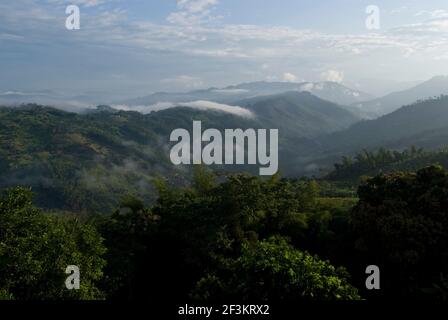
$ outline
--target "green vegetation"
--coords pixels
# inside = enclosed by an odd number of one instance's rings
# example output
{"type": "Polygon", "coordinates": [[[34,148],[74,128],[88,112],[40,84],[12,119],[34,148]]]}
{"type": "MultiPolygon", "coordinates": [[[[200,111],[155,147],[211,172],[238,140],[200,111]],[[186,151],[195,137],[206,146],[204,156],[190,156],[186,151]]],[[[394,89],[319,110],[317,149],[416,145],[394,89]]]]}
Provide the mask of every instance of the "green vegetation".
{"type": "Polygon", "coordinates": [[[0,298],[5,299],[34,300],[57,299],[100,299],[104,296],[97,286],[99,280],[103,275],[102,270],[105,264],[103,257],[105,250],[100,236],[93,226],[81,223],[75,219],[46,215],[32,205],[32,198],[30,190],[22,188],[17,188],[6,191],[0,198],[0,298]],[[68,265],[77,265],[83,272],[83,280],[79,290],[67,290],[64,283],[66,276],[64,272],[68,265]]]}
{"type": "Polygon", "coordinates": [[[229,287],[221,292],[210,292],[211,278],[226,284],[225,277],[239,270],[247,275],[246,284],[241,283],[238,290],[243,290],[246,298],[269,299],[276,292],[284,292],[278,299],[358,299],[357,289],[350,285],[347,271],[342,267],[336,268],[326,261],[302,251],[300,242],[311,237],[322,238],[322,230],[315,224],[322,219],[316,210],[319,206],[317,184],[313,181],[292,182],[275,177],[265,180],[247,175],[230,175],[222,184],[216,184],[214,175],[198,167],[191,188],[170,187],[164,180],[155,181],[160,195],[155,205],[148,210],[140,200],[129,198],[123,201],[120,209],[110,216],[98,216],[89,222],[82,224],[68,217],[56,217],[43,213],[32,206],[29,191],[22,189],[9,190],[2,199],[0,218],[2,234],[9,234],[11,239],[2,240],[2,261],[10,261],[0,271],[5,282],[2,286],[2,297],[19,299],[76,298],[145,299],[149,297],[156,299],[201,299],[207,296],[215,300],[239,293],[229,287]],[[63,265],[79,264],[81,270],[87,270],[85,294],[78,296],[63,296],[73,291],[64,290],[63,283],[65,275],[63,265]],[[266,276],[265,283],[252,282],[262,275],[266,276]],[[15,272],[19,275],[10,279],[11,272],[15,272]],[[305,284],[296,287],[303,279],[307,279],[305,284]],[[71,233],[67,233],[67,226],[72,226],[71,233]],[[26,228],[20,223],[26,218],[26,228]],[[17,242],[24,245],[17,250],[17,242]],[[57,248],[64,251],[58,256],[57,248]],[[10,217],[14,217],[14,223],[10,223],[10,217]],[[22,265],[22,260],[31,261],[22,265]],[[45,278],[45,285],[40,287],[45,278]],[[103,242],[97,232],[103,237],[103,242]]]}
{"type": "MultiPolygon", "coordinates": [[[[131,195],[140,198],[147,204],[155,203],[154,193],[147,192],[153,179],[162,176],[179,185],[187,185],[192,175],[188,167],[177,167],[171,164],[169,157],[170,142],[169,137],[172,130],[179,128],[191,129],[193,119],[202,121],[204,129],[213,128],[220,130],[227,128],[275,128],[281,130],[280,145],[281,171],[288,175],[300,169],[295,160],[302,155],[303,149],[313,145],[311,137],[323,132],[328,133],[346,127],[358,119],[338,106],[304,93],[289,93],[272,97],[265,101],[257,101],[249,106],[257,116],[249,119],[222,112],[204,111],[181,107],[145,114],[136,112],[118,111],[106,106],[100,106],[96,109],[83,114],[76,114],[37,105],[30,105],[14,108],[0,107],[0,189],[20,185],[31,186],[36,195],[36,203],[42,208],[81,212],[109,212],[118,206],[122,196],[131,195]],[[300,150],[289,146],[304,146],[300,150]]],[[[256,171],[255,166],[219,166],[215,170],[256,171]]]]}
{"type": "MultiPolygon", "coordinates": [[[[74,114],[38,106],[29,106],[17,109],[0,109],[0,188],[5,190],[0,196],[0,299],[38,300],[43,299],[95,299],[161,301],[282,300],[344,300],[406,298],[448,299],[448,174],[441,165],[448,167],[448,151],[424,151],[420,148],[367,149],[352,157],[346,156],[334,171],[321,178],[287,179],[277,175],[267,179],[246,174],[225,172],[222,167],[207,169],[196,166],[189,170],[172,166],[167,158],[167,138],[173,128],[190,128],[192,119],[202,120],[210,127],[221,129],[228,127],[255,128],[266,125],[272,111],[284,110],[283,119],[285,132],[283,144],[301,145],[301,153],[313,144],[312,133],[306,126],[299,129],[309,133],[291,141],[299,132],[287,131],[293,115],[309,105],[304,102],[294,108],[285,107],[295,95],[283,95],[271,111],[266,103],[254,101],[248,107],[259,112],[259,119],[246,119],[227,114],[177,108],[146,115],[134,112],[114,111],[104,107],[86,114],[74,114]],[[382,273],[381,291],[365,290],[365,267],[378,264],[382,273]],[[81,289],[70,291],[65,288],[65,267],[76,264],[81,269],[81,289]]],[[[296,149],[280,146],[280,157],[290,174],[304,169],[295,162],[300,160],[296,149]]],[[[409,117],[415,120],[421,113],[422,106],[432,106],[434,112],[442,108],[447,96],[409,106],[409,117]]],[[[418,138],[435,142],[444,137],[445,127],[432,131],[418,132],[418,138]]],[[[392,126],[397,120],[399,112],[381,119],[392,126]]],[[[349,133],[365,126],[375,128],[376,123],[354,125],[349,133]]],[[[322,119],[328,115],[318,107],[322,119]]],[[[431,126],[423,120],[424,130],[431,126]]]]}
{"type": "Polygon", "coordinates": [[[375,260],[387,271],[385,282],[387,292],[391,295],[395,294],[399,296],[405,294],[418,296],[422,291],[429,292],[436,286],[440,289],[447,282],[443,280],[448,270],[448,173],[438,165],[422,169],[415,173],[398,173],[387,175],[380,175],[370,180],[358,190],[360,201],[354,208],[352,214],[352,224],[357,233],[356,247],[366,256],[370,259],[375,260]]]}
{"type": "Polygon", "coordinates": [[[103,108],[87,114],[76,114],[34,105],[30,105],[18,109],[0,108],[0,189],[20,185],[31,186],[36,195],[36,203],[42,208],[82,212],[109,212],[118,206],[123,196],[132,195],[141,198],[148,204],[156,200],[152,193],[147,191],[151,188],[151,180],[161,175],[170,179],[181,185],[186,183],[190,174],[173,166],[169,159],[168,139],[172,129],[181,127],[190,128],[192,119],[204,120],[212,126],[220,129],[231,122],[242,127],[249,127],[247,120],[222,113],[210,114],[189,109],[185,110],[181,108],[145,115],[135,112],[111,112],[103,108]]]}
{"type": "Polygon", "coordinates": [[[272,238],[268,240],[258,242],[252,245],[244,244],[242,248],[241,256],[235,259],[225,260],[218,272],[219,276],[209,274],[198,282],[193,294],[195,298],[203,301],[212,300],[237,300],[252,301],[277,301],[281,300],[294,301],[318,299],[323,300],[353,300],[360,299],[356,289],[347,282],[348,275],[344,268],[336,268],[318,258],[294,249],[283,238],[272,238]]]}
{"type": "Polygon", "coordinates": [[[341,163],[335,164],[335,169],[326,176],[325,179],[332,182],[341,184],[342,181],[347,185],[353,184],[357,185],[365,181],[368,177],[372,177],[382,173],[391,173],[401,171],[413,171],[435,164],[439,164],[448,167],[448,150],[444,149],[437,151],[425,151],[421,148],[417,148],[413,145],[411,148],[400,151],[381,148],[377,151],[372,151],[364,150],[353,157],[347,156],[343,157],[341,163]]]}
{"type": "Polygon", "coordinates": [[[201,167],[196,167],[191,187],[176,187],[161,179],[154,180],[159,196],[151,208],[135,197],[127,197],[112,215],[95,215],[83,223],[71,215],[46,214],[32,205],[30,190],[21,188],[9,189],[0,199],[0,299],[91,299],[173,301],[219,301],[236,299],[245,301],[356,300],[363,298],[411,298],[446,299],[448,267],[448,172],[436,165],[413,172],[382,174],[368,180],[359,187],[358,198],[321,197],[319,183],[314,180],[288,180],[275,176],[269,179],[263,179],[244,174],[219,177],[201,167]],[[365,267],[372,264],[378,265],[382,271],[382,291],[370,292],[365,289],[365,267]],[[77,264],[82,271],[81,290],[68,291],[64,287],[64,267],[77,264]]]}
{"type": "MultiPolygon", "coordinates": [[[[347,156],[328,178],[333,185],[322,186],[324,196],[355,196],[354,188],[364,176],[373,176],[381,172],[390,172],[402,170],[416,170],[434,163],[448,165],[446,151],[431,153],[418,151],[423,147],[430,151],[445,145],[448,138],[448,127],[447,96],[418,102],[376,120],[359,122],[345,130],[337,132],[357,121],[356,117],[336,105],[305,93],[289,92],[277,95],[250,99],[244,102],[244,106],[255,114],[255,118],[245,118],[222,112],[203,111],[180,107],[147,114],[114,110],[104,105],[84,114],[76,114],[36,105],[30,105],[14,108],[0,108],[0,189],[22,185],[32,187],[37,205],[46,209],[91,213],[96,212],[110,212],[118,206],[122,198],[129,195],[142,199],[147,206],[156,202],[155,192],[149,192],[152,180],[161,176],[178,185],[187,186],[193,173],[186,166],[177,167],[172,165],[169,159],[169,136],[172,130],[178,128],[190,128],[193,120],[201,120],[204,128],[214,128],[221,130],[228,128],[276,128],[280,130],[279,150],[280,170],[285,177],[295,177],[327,174],[329,168],[342,154],[351,155],[363,148],[368,150],[351,158],[347,156]],[[416,145],[414,150],[402,151],[412,145],[416,145]],[[385,147],[375,153],[372,149],[385,147]]],[[[254,166],[216,166],[213,171],[256,172],[254,166]]]]}

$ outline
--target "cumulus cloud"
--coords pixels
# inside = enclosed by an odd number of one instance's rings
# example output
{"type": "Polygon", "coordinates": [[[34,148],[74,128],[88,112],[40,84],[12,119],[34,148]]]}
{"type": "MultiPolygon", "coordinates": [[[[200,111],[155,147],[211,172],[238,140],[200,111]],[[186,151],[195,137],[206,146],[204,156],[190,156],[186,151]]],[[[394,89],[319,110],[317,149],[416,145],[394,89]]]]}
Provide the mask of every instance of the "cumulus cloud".
{"type": "Polygon", "coordinates": [[[117,105],[112,105],[112,108],[119,110],[132,111],[137,111],[145,114],[153,112],[181,106],[204,111],[213,111],[229,113],[238,116],[250,118],[255,116],[252,112],[248,110],[238,106],[232,106],[224,104],[217,103],[209,101],[197,100],[199,101],[183,102],[175,103],[167,102],[163,102],[148,106],[139,106],[117,105]]]}
{"type": "Polygon", "coordinates": [[[304,83],[306,84],[301,85],[299,89],[299,91],[308,91],[310,92],[315,88],[315,84],[313,83],[304,83]]]}
{"type": "Polygon", "coordinates": [[[287,82],[295,82],[299,79],[298,78],[295,74],[289,72],[285,72],[283,75],[283,80],[287,82]]]}
{"type": "Polygon", "coordinates": [[[333,70],[328,70],[321,73],[321,80],[326,81],[341,83],[344,79],[344,73],[339,71],[333,70]]]}

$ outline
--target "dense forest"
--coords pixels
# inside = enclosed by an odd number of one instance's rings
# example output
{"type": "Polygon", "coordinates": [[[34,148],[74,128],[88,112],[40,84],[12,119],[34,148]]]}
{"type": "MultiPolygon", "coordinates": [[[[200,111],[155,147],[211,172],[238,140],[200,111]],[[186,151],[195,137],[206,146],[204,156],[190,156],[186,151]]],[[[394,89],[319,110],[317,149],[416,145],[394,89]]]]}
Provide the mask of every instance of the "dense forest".
{"type": "Polygon", "coordinates": [[[0,295],[2,299],[89,299],[173,301],[261,301],[350,300],[394,298],[417,298],[446,301],[448,294],[448,172],[440,166],[430,166],[414,172],[382,173],[364,180],[358,188],[356,197],[329,197],[322,194],[325,183],[311,179],[288,180],[277,176],[265,179],[245,174],[216,175],[202,167],[196,167],[190,187],[179,187],[159,178],[152,181],[157,190],[157,200],[150,207],[136,197],[124,197],[117,209],[107,214],[85,216],[72,213],[45,212],[34,205],[32,190],[22,187],[5,189],[0,198],[0,295]],[[64,286],[66,265],[78,265],[81,273],[80,290],[67,290],[64,286]],[[381,270],[381,290],[368,291],[365,287],[367,265],[378,265],[381,270]]]}
{"type": "Polygon", "coordinates": [[[417,170],[433,164],[438,164],[448,168],[448,152],[447,148],[434,151],[426,151],[422,148],[412,147],[401,151],[397,150],[392,150],[380,148],[376,151],[364,150],[352,156],[343,156],[340,162],[334,165],[334,170],[326,175],[325,179],[332,181],[341,181],[357,183],[361,182],[365,178],[374,176],[380,173],[389,173],[397,171],[404,171],[417,170]]]}
{"type": "Polygon", "coordinates": [[[248,111],[258,114],[254,119],[226,113],[179,107],[146,114],[115,110],[105,105],[79,114],[36,105],[0,109],[0,298],[13,300],[82,299],[121,301],[133,300],[214,302],[221,301],[375,300],[409,298],[447,301],[448,297],[448,171],[448,150],[439,148],[446,135],[444,97],[418,102],[376,120],[360,122],[333,135],[336,139],[330,140],[328,134],[341,129],[332,119],[347,120],[343,127],[356,120],[338,107],[307,94],[287,93],[279,95],[246,100],[248,111]],[[173,128],[189,128],[193,119],[204,121],[204,127],[222,129],[229,127],[251,128],[280,127],[283,133],[279,142],[280,174],[267,179],[253,176],[249,167],[174,167],[168,159],[169,149],[166,139],[173,128]],[[392,134],[385,140],[378,139],[369,128],[413,124],[428,107],[438,114],[438,122],[426,121],[400,144],[386,142],[384,148],[378,143],[402,138],[392,134]],[[343,146],[332,154],[330,149],[337,147],[338,136],[361,137],[364,131],[373,142],[357,153],[343,146]],[[366,266],[377,265],[381,272],[381,290],[366,290],[366,266]],[[65,285],[68,265],[78,266],[81,274],[80,290],[68,290],[65,285]],[[344,154],[343,158],[329,170],[329,162],[344,154]],[[432,141],[413,146],[407,141],[432,141]],[[326,123],[325,130],[311,124],[326,123]]]}
{"type": "MultiPolygon", "coordinates": [[[[285,174],[302,167],[295,164],[302,150],[288,147],[292,145],[310,144],[308,136],[324,130],[328,132],[342,127],[338,122],[347,123],[356,119],[341,108],[328,114],[321,110],[327,108],[331,111],[334,105],[309,95],[297,93],[278,97],[278,108],[263,101],[254,102],[251,108],[257,111],[257,118],[246,118],[223,112],[204,111],[181,107],[144,114],[137,112],[115,110],[106,106],[100,106],[87,112],[79,114],[37,105],[27,105],[16,108],[0,107],[0,188],[22,185],[31,186],[36,194],[36,204],[47,209],[107,212],[119,205],[119,197],[130,192],[150,204],[156,200],[150,191],[152,179],[162,176],[179,185],[186,185],[191,177],[190,168],[173,166],[169,158],[170,143],[169,138],[171,131],[177,128],[191,129],[193,120],[202,121],[204,128],[214,128],[220,130],[227,128],[281,128],[280,147],[281,169],[285,174]],[[284,109],[277,118],[271,117],[276,108],[284,109]],[[316,121],[322,121],[326,125],[316,125],[316,121]],[[296,103],[288,107],[295,99],[296,103]]],[[[217,166],[216,170],[257,172],[255,166],[217,166]]]]}

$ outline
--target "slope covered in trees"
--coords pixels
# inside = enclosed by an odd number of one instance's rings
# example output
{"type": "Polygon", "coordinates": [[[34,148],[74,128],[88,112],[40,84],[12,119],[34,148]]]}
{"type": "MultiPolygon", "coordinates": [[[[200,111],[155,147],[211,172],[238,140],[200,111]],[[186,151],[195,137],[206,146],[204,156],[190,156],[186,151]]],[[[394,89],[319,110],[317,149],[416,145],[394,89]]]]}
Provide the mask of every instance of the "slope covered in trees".
{"type": "MultiPolygon", "coordinates": [[[[252,109],[256,116],[249,118],[223,112],[205,111],[179,107],[148,114],[115,110],[104,106],[85,114],[76,114],[45,107],[33,105],[17,108],[0,108],[0,187],[9,187],[17,185],[31,186],[36,194],[36,201],[41,207],[80,211],[92,211],[111,210],[118,205],[122,195],[130,194],[142,197],[148,203],[156,200],[145,191],[150,188],[150,181],[159,176],[164,176],[183,185],[191,174],[189,167],[175,167],[170,160],[170,135],[173,129],[182,128],[191,131],[193,120],[202,121],[203,129],[214,128],[221,130],[235,128],[281,128],[279,146],[281,171],[288,175],[302,168],[295,165],[297,159],[306,155],[304,151],[313,145],[312,136],[337,130],[355,121],[356,117],[335,105],[302,92],[290,95],[265,98],[274,105],[272,111],[259,107],[252,109]],[[313,111],[315,103],[322,106],[313,111]],[[277,113],[277,117],[271,117],[271,112],[277,113]]],[[[252,166],[241,169],[255,172],[259,167],[252,166]]],[[[220,166],[218,170],[238,170],[227,166],[220,166]]]]}
{"type": "Polygon", "coordinates": [[[379,175],[361,185],[354,206],[344,204],[337,198],[321,198],[317,181],[307,180],[262,179],[248,175],[228,175],[218,184],[215,176],[201,168],[197,169],[190,188],[171,187],[164,179],[156,181],[160,196],[153,206],[147,207],[137,198],[127,198],[112,215],[100,215],[83,222],[66,215],[56,217],[43,212],[32,205],[29,190],[15,189],[5,192],[0,199],[0,294],[3,299],[94,299],[195,302],[226,301],[236,299],[246,301],[273,301],[332,300],[410,298],[447,299],[448,251],[448,173],[440,167],[432,166],[413,172],[379,175]],[[83,272],[82,290],[74,292],[63,290],[64,266],[78,264],[83,272]],[[381,290],[372,292],[365,289],[365,268],[373,263],[382,269],[381,290]]]}
{"type": "Polygon", "coordinates": [[[446,145],[448,117],[448,96],[440,96],[442,97],[422,101],[418,101],[410,105],[404,106],[392,113],[386,115],[374,120],[362,121],[343,131],[322,137],[320,141],[322,145],[322,151],[326,153],[336,152],[345,154],[358,151],[364,148],[377,148],[381,147],[392,148],[398,148],[409,147],[414,144],[419,147],[423,146],[429,148],[439,148],[446,145]],[[442,135],[445,133],[443,140],[439,135],[442,135]]]}
{"type": "Polygon", "coordinates": [[[436,151],[426,151],[421,148],[414,147],[400,151],[381,148],[376,151],[372,151],[364,150],[354,156],[344,156],[339,163],[335,163],[334,170],[328,174],[323,178],[330,181],[347,182],[358,184],[368,177],[372,177],[382,173],[390,173],[400,171],[414,171],[434,164],[438,164],[448,168],[448,151],[444,149],[436,151]]]}

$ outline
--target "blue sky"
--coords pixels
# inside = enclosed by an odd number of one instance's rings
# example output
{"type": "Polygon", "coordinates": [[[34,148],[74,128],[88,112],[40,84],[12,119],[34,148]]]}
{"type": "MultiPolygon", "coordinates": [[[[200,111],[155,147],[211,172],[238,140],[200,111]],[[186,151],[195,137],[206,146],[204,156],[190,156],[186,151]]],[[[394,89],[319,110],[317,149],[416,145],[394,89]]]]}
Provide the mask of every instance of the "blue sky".
{"type": "Polygon", "coordinates": [[[439,74],[448,74],[448,5],[445,0],[412,1],[392,0],[384,1],[332,0],[128,0],[16,0],[0,2],[0,92],[52,90],[69,95],[86,94],[111,96],[116,99],[143,95],[158,91],[183,91],[211,87],[219,87],[249,81],[336,81],[368,92],[379,93],[393,87],[396,83],[424,80],[439,74]],[[81,30],[67,30],[65,26],[65,7],[71,4],[79,5],[81,13],[81,30]],[[369,31],[365,26],[367,5],[376,5],[380,9],[381,29],[369,31]]]}

